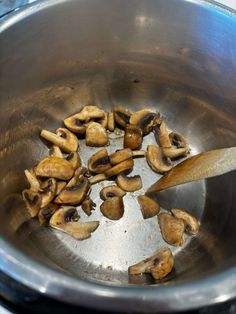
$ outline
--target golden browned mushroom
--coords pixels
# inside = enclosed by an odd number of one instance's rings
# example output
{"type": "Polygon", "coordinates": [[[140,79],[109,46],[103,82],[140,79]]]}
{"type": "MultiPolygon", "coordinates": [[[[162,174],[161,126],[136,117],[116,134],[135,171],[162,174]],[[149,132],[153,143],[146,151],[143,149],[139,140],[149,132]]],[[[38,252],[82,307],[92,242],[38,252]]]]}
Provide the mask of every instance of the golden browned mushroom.
{"type": "Polygon", "coordinates": [[[124,212],[124,205],[122,197],[114,196],[116,197],[110,197],[108,198],[101,204],[100,209],[101,213],[106,217],[109,219],[114,220],[118,220],[123,216],[124,212]]]}
{"type": "Polygon", "coordinates": [[[56,204],[51,203],[49,204],[48,205],[48,206],[41,209],[40,210],[38,214],[38,217],[40,225],[42,225],[48,223],[53,214],[58,210],[59,206],[56,204]]]}
{"type": "Polygon", "coordinates": [[[159,280],[165,277],[172,271],[174,264],[174,259],[171,250],[168,248],[162,248],[158,251],[152,256],[136,264],[129,267],[128,270],[129,275],[138,275],[144,273],[151,273],[151,274],[154,278],[155,279],[159,280]]]}
{"type": "Polygon", "coordinates": [[[45,157],[35,168],[35,172],[36,176],[45,177],[51,177],[62,180],[68,180],[73,176],[74,172],[73,165],[72,167],[71,163],[64,159],[57,157],[45,157]]]}
{"type": "Polygon", "coordinates": [[[152,199],[149,197],[145,195],[139,195],[138,198],[137,197],[141,210],[142,214],[144,219],[147,219],[152,217],[158,214],[160,210],[160,205],[152,199]]]}
{"type": "Polygon", "coordinates": [[[105,186],[100,192],[100,198],[103,200],[105,200],[110,197],[116,197],[114,196],[122,197],[126,195],[126,192],[116,185],[107,185],[109,186],[105,186]]]}
{"type": "Polygon", "coordinates": [[[76,114],[65,119],[64,122],[65,126],[71,131],[75,133],[81,134],[81,135],[85,134],[86,128],[86,126],[84,124],[84,120],[81,120],[81,118],[80,114],[76,113],[78,114],[76,114]]]}
{"type": "Polygon", "coordinates": [[[39,207],[43,208],[47,206],[54,198],[56,194],[57,188],[57,181],[53,178],[49,178],[41,184],[41,193],[40,191],[41,199],[41,206],[39,207]]]}
{"type": "Polygon", "coordinates": [[[163,239],[168,243],[172,245],[181,246],[182,246],[184,242],[183,233],[184,235],[185,226],[184,221],[181,219],[176,218],[170,214],[166,213],[160,213],[158,216],[158,221],[162,235],[163,239]]]}
{"type": "Polygon", "coordinates": [[[50,221],[50,225],[54,227],[73,221],[73,222],[78,221],[80,217],[78,213],[76,208],[71,206],[61,206],[60,208],[56,210],[54,214],[51,216],[50,221]]]}
{"type": "Polygon", "coordinates": [[[104,118],[106,114],[105,113],[105,112],[96,106],[95,106],[87,105],[89,106],[84,106],[82,110],[78,113],[78,118],[83,121],[88,122],[90,120],[104,118]]]}
{"type": "Polygon", "coordinates": [[[113,112],[109,112],[108,115],[108,120],[107,127],[109,131],[113,132],[115,128],[114,114],[113,112]]]}
{"type": "Polygon", "coordinates": [[[114,119],[115,123],[124,128],[125,128],[126,124],[130,123],[129,122],[130,116],[131,118],[131,113],[126,109],[122,106],[115,106],[114,111],[114,119]]]}
{"type": "Polygon", "coordinates": [[[91,122],[86,129],[86,144],[87,146],[91,146],[98,147],[107,145],[109,142],[109,140],[107,132],[105,128],[100,124],[96,122],[91,122]]]}
{"type": "Polygon", "coordinates": [[[142,187],[142,181],[140,175],[130,176],[128,176],[123,173],[121,174],[119,174],[116,179],[116,183],[119,187],[125,191],[129,192],[133,192],[141,189],[142,187]]]}
{"type": "Polygon", "coordinates": [[[67,182],[63,181],[57,181],[57,186],[56,195],[59,195],[63,189],[64,189],[67,184],[67,182]]]}
{"type": "Polygon", "coordinates": [[[58,146],[54,145],[53,145],[50,150],[51,156],[54,157],[64,158],[63,154],[62,154],[61,150],[58,146]]]}
{"type": "Polygon", "coordinates": [[[41,198],[40,194],[29,189],[25,189],[24,191],[23,189],[22,196],[24,201],[26,205],[26,207],[31,217],[35,217],[37,216],[41,206],[41,198]]]}
{"type": "Polygon", "coordinates": [[[81,206],[83,210],[86,214],[88,216],[90,216],[92,214],[92,210],[96,209],[93,207],[96,207],[96,202],[95,204],[89,196],[88,195],[82,203],[81,206]]]}
{"type": "Polygon", "coordinates": [[[64,152],[71,153],[69,152],[77,151],[79,144],[78,138],[71,132],[68,129],[64,128],[60,128],[56,130],[56,134],[46,130],[42,130],[40,135],[47,140],[55,145],[56,145],[61,148],[64,152]]]}
{"type": "Polygon", "coordinates": [[[122,149],[118,150],[110,155],[109,158],[111,165],[115,165],[121,163],[121,162],[133,157],[142,157],[146,156],[146,152],[142,150],[139,150],[133,151],[129,148],[124,148],[126,149],[122,149]]]}
{"type": "Polygon", "coordinates": [[[162,150],[165,156],[171,159],[172,160],[180,157],[184,157],[187,156],[187,155],[189,151],[187,148],[178,148],[175,146],[170,147],[172,148],[162,148],[162,150]]]}
{"type": "Polygon", "coordinates": [[[156,124],[153,129],[154,129],[154,132],[155,138],[158,144],[162,147],[163,147],[167,148],[172,146],[166,126],[164,121],[161,121],[160,124],[156,124]]]}
{"type": "Polygon", "coordinates": [[[177,147],[178,148],[187,148],[187,152],[189,152],[190,149],[189,148],[188,142],[187,142],[186,138],[179,133],[175,132],[171,132],[169,135],[170,140],[172,145],[177,147]]]}
{"type": "Polygon", "coordinates": [[[187,234],[194,235],[198,233],[199,229],[200,226],[198,221],[197,220],[197,219],[187,212],[181,209],[180,209],[175,208],[171,210],[171,211],[174,216],[175,217],[183,220],[185,224],[185,230],[187,234]]]}
{"type": "Polygon", "coordinates": [[[132,158],[130,158],[124,161],[117,164],[111,168],[105,171],[104,174],[107,177],[111,177],[116,175],[122,172],[132,169],[134,165],[134,162],[132,158]]]}
{"type": "Polygon", "coordinates": [[[171,170],[173,166],[173,164],[170,158],[165,156],[163,152],[162,148],[152,145],[148,145],[147,148],[147,153],[146,158],[149,165],[154,171],[162,174],[163,173],[171,170]]]}
{"type": "Polygon", "coordinates": [[[107,179],[107,176],[104,174],[98,174],[94,176],[89,178],[89,181],[91,185],[92,185],[105,180],[107,179]]]}
{"type": "Polygon", "coordinates": [[[142,131],[140,127],[136,125],[127,124],[125,128],[124,141],[124,148],[129,148],[133,150],[138,149],[141,147],[143,139],[143,136],[142,131]]]}
{"type": "Polygon", "coordinates": [[[76,152],[71,152],[65,159],[70,162],[73,168],[76,169],[79,167],[81,167],[81,160],[79,154],[76,152]]]}
{"type": "Polygon", "coordinates": [[[99,125],[100,123],[102,127],[106,129],[108,128],[108,117],[106,113],[105,113],[104,117],[96,120],[97,123],[98,121],[99,125]]]}
{"type": "Polygon", "coordinates": [[[141,110],[136,112],[131,115],[130,120],[130,124],[132,125],[136,125],[140,127],[144,135],[145,135],[151,132],[152,131],[154,122],[157,117],[159,117],[159,113],[150,109],[143,109],[141,110]]]}
{"type": "Polygon", "coordinates": [[[102,173],[108,169],[112,168],[111,167],[107,150],[104,148],[98,151],[89,158],[88,163],[88,168],[91,173],[102,173]]]}
{"type": "Polygon", "coordinates": [[[40,183],[37,178],[33,170],[27,170],[27,168],[24,172],[27,179],[30,185],[30,190],[36,192],[40,191],[40,183]]]}

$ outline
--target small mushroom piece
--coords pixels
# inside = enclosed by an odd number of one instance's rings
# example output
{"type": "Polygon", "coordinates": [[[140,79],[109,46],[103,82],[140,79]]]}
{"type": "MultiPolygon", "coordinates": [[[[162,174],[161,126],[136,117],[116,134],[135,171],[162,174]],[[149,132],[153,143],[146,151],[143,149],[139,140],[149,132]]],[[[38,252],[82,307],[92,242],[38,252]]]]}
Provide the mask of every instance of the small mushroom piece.
{"type": "Polygon", "coordinates": [[[143,136],[142,131],[140,127],[136,125],[127,124],[125,128],[124,141],[124,148],[129,148],[133,150],[138,149],[141,147],[143,139],[143,136]]]}
{"type": "Polygon", "coordinates": [[[185,211],[180,209],[175,208],[171,210],[171,211],[174,216],[175,217],[184,221],[185,225],[185,232],[190,235],[194,235],[198,233],[200,225],[196,218],[192,216],[192,215],[185,211]]]}
{"type": "Polygon", "coordinates": [[[59,195],[63,189],[64,189],[67,184],[67,182],[63,181],[57,181],[57,184],[56,195],[59,195]]]}
{"type": "Polygon", "coordinates": [[[41,199],[41,204],[40,208],[44,208],[45,207],[52,201],[56,194],[57,188],[57,181],[53,178],[49,178],[49,179],[42,183],[41,186],[41,193],[40,191],[41,199]]]}
{"type": "Polygon", "coordinates": [[[75,170],[79,167],[81,167],[81,160],[79,154],[76,152],[71,152],[65,159],[70,162],[74,170],[75,168],[75,170]]]}
{"type": "Polygon", "coordinates": [[[122,197],[114,196],[116,197],[110,197],[108,198],[101,204],[100,209],[101,213],[106,217],[109,219],[114,220],[118,220],[123,216],[124,212],[124,205],[122,197]]]}
{"type": "Polygon", "coordinates": [[[158,221],[162,235],[163,239],[168,243],[172,245],[178,246],[182,246],[184,242],[183,234],[185,229],[185,224],[183,220],[181,219],[176,218],[170,214],[166,213],[160,213],[158,216],[158,221]]]}
{"type": "Polygon", "coordinates": [[[24,201],[26,205],[27,209],[29,213],[32,218],[37,216],[39,212],[41,205],[41,198],[40,194],[29,189],[25,189],[24,191],[23,189],[22,196],[24,201]]]}
{"type": "Polygon", "coordinates": [[[109,140],[107,132],[105,128],[100,124],[96,122],[91,122],[88,126],[86,130],[86,145],[89,146],[98,147],[107,145],[109,142],[109,140]]]}
{"type": "Polygon", "coordinates": [[[161,249],[157,251],[154,255],[136,264],[129,267],[128,271],[129,275],[136,275],[144,273],[151,273],[151,275],[155,278],[153,279],[159,280],[167,276],[172,270],[174,266],[174,259],[171,250],[168,248],[161,248],[161,249]]]}
{"type": "Polygon", "coordinates": [[[108,177],[103,174],[98,174],[94,176],[89,178],[89,181],[91,185],[92,185],[105,180],[108,179],[106,178],[108,177]]]}
{"type": "Polygon", "coordinates": [[[44,225],[44,224],[48,223],[53,214],[58,210],[59,206],[57,204],[50,203],[47,207],[41,208],[38,214],[38,217],[40,225],[44,225]]]}
{"type": "Polygon", "coordinates": [[[99,122],[97,123],[101,124],[102,127],[106,129],[108,128],[108,117],[106,113],[105,113],[104,117],[100,119],[98,119],[94,122],[99,122]]]}
{"type": "Polygon", "coordinates": [[[105,171],[104,174],[107,177],[111,177],[121,173],[122,172],[132,169],[134,165],[134,162],[132,158],[130,158],[118,164],[117,164],[111,168],[105,171]]]}
{"type": "Polygon", "coordinates": [[[172,160],[177,158],[187,156],[188,150],[189,149],[183,148],[178,148],[175,146],[170,147],[172,148],[162,148],[164,155],[172,160]]]}
{"type": "Polygon", "coordinates": [[[64,158],[60,148],[58,146],[54,145],[53,145],[50,150],[50,156],[54,157],[63,158],[64,158]]]}
{"type": "Polygon", "coordinates": [[[45,177],[51,177],[62,180],[68,180],[73,176],[74,172],[74,170],[70,162],[64,159],[57,157],[46,157],[36,166],[35,171],[36,176],[45,177]]]}
{"type": "Polygon", "coordinates": [[[37,178],[33,170],[27,170],[27,168],[24,172],[27,179],[30,185],[30,190],[36,192],[36,194],[39,190],[40,192],[40,183],[37,178]]]}
{"type": "Polygon", "coordinates": [[[136,125],[140,127],[143,133],[143,135],[149,134],[152,131],[154,122],[157,116],[158,118],[159,114],[159,113],[150,109],[143,109],[141,110],[136,112],[131,115],[129,123],[132,125],[136,125]]]}
{"type": "Polygon", "coordinates": [[[71,116],[65,119],[64,122],[65,126],[72,132],[77,133],[82,135],[84,134],[86,130],[86,126],[84,124],[84,120],[81,120],[81,116],[77,113],[77,114],[71,116]]]}
{"type": "Polygon", "coordinates": [[[55,227],[59,226],[66,223],[73,221],[73,222],[78,221],[80,217],[75,207],[67,206],[61,206],[52,216],[50,219],[50,226],[55,227]]]}
{"type": "Polygon", "coordinates": [[[93,207],[96,207],[96,202],[95,204],[89,196],[88,195],[82,203],[81,206],[83,210],[86,214],[88,216],[90,216],[92,214],[92,210],[96,209],[93,207]]]}
{"type": "Polygon", "coordinates": [[[170,148],[172,145],[169,137],[169,133],[168,132],[164,121],[161,121],[160,124],[156,124],[154,127],[154,132],[155,138],[157,142],[161,147],[170,148]]]}
{"type": "Polygon", "coordinates": [[[124,128],[125,128],[126,124],[130,123],[129,122],[130,116],[131,118],[131,113],[126,109],[122,106],[116,106],[114,109],[114,119],[115,123],[124,128]]]}
{"type": "Polygon", "coordinates": [[[115,127],[114,114],[113,112],[109,112],[108,114],[108,118],[107,129],[112,132],[114,131],[115,127]]]}
{"type": "Polygon", "coordinates": [[[105,113],[105,112],[96,106],[86,105],[88,106],[84,106],[82,110],[77,114],[77,117],[81,120],[87,122],[90,120],[95,119],[104,118],[106,114],[105,113]]]}
{"type": "Polygon", "coordinates": [[[145,195],[139,195],[138,198],[137,197],[141,210],[142,214],[144,219],[147,219],[156,216],[160,211],[160,205],[152,199],[149,197],[145,195]]]}
{"type": "Polygon", "coordinates": [[[100,192],[100,197],[102,200],[106,200],[108,198],[117,196],[118,197],[122,197],[126,195],[126,192],[116,185],[107,185],[109,186],[105,186],[100,192]]]}
{"type": "Polygon", "coordinates": [[[111,168],[111,165],[109,159],[108,153],[106,149],[104,148],[98,151],[89,158],[88,163],[88,168],[90,172],[95,173],[102,173],[107,170],[111,168]]]}
{"type": "Polygon", "coordinates": [[[186,148],[187,150],[187,154],[190,151],[188,143],[185,137],[180,134],[176,132],[171,132],[169,135],[170,141],[172,145],[177,147],[178,148],[186,148]]]}
{"type": "Polygon", "coordinates": [[[146,154],[147,161],[150,167],[156,172],[161,174],[171,170],[173,166],[173,164],[170,158],[165,156],[163,152],[162,148],[152,145],[148,145],[147,148],[147,156],[146,154]]]}
{"type": "Polygon", "coordinates": [[[111,165],[115,165],[121,163],[121,162],[133,157],[142,157],[146,155],[146,152],[142,150],[133,151],[129,148],[125,148],[125,149],[118,150],[110,155],[109,158],[111,165]]]}
{"type": "Polygon", "coordinates": [[[68,129],[64,128],[60,128],[56,130],[56,134],[46,130],[42,130],[40,135],[47,140],[55,145],[56,145],[62,149],[65,152],[69,153],[73,151],[77,151],[77,150],[79,143],[77,137],[71,132],[68,129]]]}
{"type": "Polygon", "coordinates": [[[142,180],[140,175],[130,176],[130,177],[125,175],[124,173],[120,174],[119,174],[116,179],[116,183],[119,187],[125,191],[129,192],[133,192],[141,189],[142,187],[142,180]]]}

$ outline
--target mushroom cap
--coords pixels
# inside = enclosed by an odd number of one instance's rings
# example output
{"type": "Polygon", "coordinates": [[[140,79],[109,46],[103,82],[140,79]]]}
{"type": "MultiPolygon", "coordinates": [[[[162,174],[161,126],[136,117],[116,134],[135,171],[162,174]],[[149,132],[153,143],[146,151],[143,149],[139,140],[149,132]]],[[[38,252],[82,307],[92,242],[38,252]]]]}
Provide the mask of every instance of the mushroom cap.
{"type": "Polygon", "coordinates": [[[175,209],[171,209],[171,212],[176,218],[181,219],[184,221],[185,225],[185,231],[187,234],[194,235],[198,233],[200,225],[197,219],[189,213],[181,209],[173,208],[175,209]]]}
{"type": "Polygon", "coordinates": [[[111,168],[105,171],[104,174],[107,177],[111,177],[116,175],[122,172],[132,169],[134,165],[134,162],[132,158],[130,158],[118,164],[117,164],[111,168]]]}
{"type": "Polygon", "coordinates": [[[77,112],[77,114],[71,116],[65,119],[64,122],[65,126],[71,131],[75,133],[81,134],[81,135],[85,133],[86,129],[86,126],[84,124],[84,120],[81,120],[80,116],[77,112]]]}
{"type": "Polygon", "coordinates": [[[100,192],[100,197],[102,200],[106,200],[108,198],[117,196],[118,197],[122,197],[126,195],[126,192],[116,185],[107,185],[109,186],[105,186],[100,192]]]}
{"type": "Polygon", "coordinates": [[[73,176],[74,172],[73,165],[72,167],[71,163],[64,159],[57,157],[46,157],[36,166],[35,170],[36,176],[45,177],[51,177],[56,178],[62,180],[68,180],[73,176]]]}
{"type": "Polygon", "coordinates": [[[67,223],[71,221],[78,221],[80,217],[75,207],[67,206],[61,206],[60,208],[56,210],[54,214],[51,216],[50,221],[50,225],[54,227],[67,223]]]}
{"type": "Polygon", "coordinates": [[[40,225],[42,225],[48,223],[53,214],[59,209],[59,206],[57,204],[51,203],[45,207],[40,209],[39,214],[38,212],[38,217],[40,225]]]}
{"type": "Polygon", "coordinates": [[[143,136],[141,128],[137,125],[127,124],[125,128],[124,141],[124,148],[129,148],[133,150],[138,149],[141,147],[143,139],[143,136]]]}
{"type": "Polygon", "coordinates": [[[29,189],[24,189],[22,193],[22,197],[26,205],[26,207],[29,213],[32,218],[37,216],[41,206],[41,198],[40,194],[29,189]]]}
{"type": "Polygon", "coordinates": [[[96,207],[96,202],[95,204],[89,196],[88,195],[82,203],[81,206],[83,210],[86,214],[88,216],[90,216],[92,214],[92,210],[96,209],[93,207],[96,207]]]}
{"type": "Polygon", "coordinates": [[[56,195],[59,195],[60,193],[64,188],[67,184],[67,182],[63,181],[57,181],[57,186],[56,195]]]}
{"type": "Polygon", "coordinates": [[[98,147],[107,145],[109,142],[109,138],[106,129],[100,124],[96,122],[91,122],[86,129],[86,144],[87,146],[91,146],[98,147]]]}
{"type": "Polygon", "coordinates": [[[119,126],[124,128],[129,122],[130,116],[131,118],[131,113],[125,108],[122,106],[115,106],[114,111],[114,119],[115,123],[119,125],[119,126]]]}
{"type": "Polygon", "coordinates": [[[176,218],[170,214],[166,213],[160,213],[158,216],[158,221],[162,235],[163,239],[168,243],[172,245],[178,246],[182,246],[184,242],[183,233],[184,235],[185,226],[184,221],[181,219],[176,218]]]}
{"type": "Polygon", "coordinates": [[[44,208],[46,206],[52,201],[56,194],[57,188],[57,181],[53,178],[49,178],[41,184],[41,189],[40,193],[41,197],[41,204],[40,208],[44,208]]]}
{"type": "Polygon", "coordinates": [[[140,127],[144,135],[145,135],[151,132],[152,130],[155,119],[159,116],[159,113],[150,109],[143,109],[141,110],[136,112],[132,114],[129,121],[131,125],[136,125],[140,127]]]}
{"type": "Polygon", "coordinates": [[[140,175],[131,176],[127,176],[123,173],[121,174],[119,174],[116,179],[116,182],[119,187],[125,191],[129,192],[133,192],[141,189],[142,187],[142,180],[140,175]]]}
{"type": "Polygon", "coordinates": [[[65,159],[70,162],[73,168],[76,169],[79,167],[81,167],[81,159],[78,153],[76,152],[71,152],[65,159]]]}
{"type": "Polygon", "coordinates": [[[137,197],[141,210],[142,214],[144,219],[147,219],[152,217],[156,215],[160,212],[160,205],[152,199],[149,197],[145,195],[139,195],[138,198],[137,197]]]}
{"type": "Polygon", "coordinates": [[[104,148],[100,150],[99,150],[88,159],[88,168],[90,172],[95,173],[102,173],[107,170],[111,168],[111,165],[109,159],[108,153],[106,149],[104,148]]]}
{"type": "Polygon", "coordinates": [[[121,162],[130,158],[132,158],[133,154],[131,149],[129,148],[125,148],[127,149],[122,149],[118,150],[110,155],[109,158],[111,165],[115,165],[121,163],[121,162]]]}
{"type": "Polygon", "coordinates": [[[171,132],[169,135],[170,141],[172,145],[177,147],[178,148],[187,148],[188,150],[187,152],[189,152],[189,147],[188,143],[185,137],[183,136],[179,133],[175,132],[171,132]]]}
{"type": "Polygon", "coordinates": [[[148,145],[147,148],[147,156],[146,154],[147,161],[149,165],[154,171],[162,174],[163,173],[171,170],[173,166],[173,163],[172,163],[170,158],[166,157],[163,152],[162,148],[152,145],[148,145]]]}
{"type": "Polygon", "coordinates": [[[106,217],[109,219],[114,220],[118,220],[123,216],[124,212],[124,205],[122,197],[114,196],[116,197],[110,197],[108,198],[101,204],[100,209],[101,213],[106,217]]]}
{"type": "Polygon", "coordinates": [[[94,119],[104,118],[106,114],[105,113],[105,112],[96,106],[88,105],[86,106],[84,106],[80,112],[77,115],[80,120],[88,122],[89,120],[94,119]]]}

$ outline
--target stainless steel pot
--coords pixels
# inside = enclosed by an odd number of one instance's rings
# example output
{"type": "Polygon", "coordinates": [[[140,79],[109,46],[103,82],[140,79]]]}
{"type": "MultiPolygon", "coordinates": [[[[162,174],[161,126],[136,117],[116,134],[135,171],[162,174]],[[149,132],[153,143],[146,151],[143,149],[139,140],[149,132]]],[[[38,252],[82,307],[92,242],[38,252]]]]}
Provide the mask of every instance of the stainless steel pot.
{"type": "MultiPolygon", "coordinates": [[[[107,109],[118,103],[123,103],[132,110],[145,107],[157,108],[165,118],[169,127],[185,134],[189,139],[193,154],[205,150],[236,145],[236,21],[235,12],[226,10],[212,2],[175,0],[126,0],[82,0],[78,1],[48,0],[27,7],[4,18],[0,25],[0,104],[1,108],[0,147],[1,200],[0,205],[0,269],[21,283],[43,294],[68,303],[116,311],[151,312],[167,312],[191,309],[224,301],[236,297],[236,227],[236,196],[235,192],[236,174],[232,173],[205,181],[188,184],[160,193],[157,197],[164,208],[181,207],[189,210],[201,220],[200,234],[188,240],[183,248],[174,249],[175,259],[175,271],[163,283],[156,283],[145,277],[130,279],[127,275],[127,266],[150,255],[163,245],[155,218],[143,221],[135,199],[131,197],[126,198],[126,212],[124,218],[117,222],[107,222],[97,210],[91,219],[98,218],[102,225],[90,240],[79,242],[48,228],[40,227],[37,221],[30,220],[21,200],[20,193],[26,184],[22,171],[32,166],[48,153],[48,149],[40,140],[38,135],[41,128],[53,129],[59,126],[64,117],[77,111],[85,104],[97,104],[107,109]]],[[[159,177],[148,171],[144,161],[136,171],[143,176],[144,190],[159,177]]],[[[80,152],[84,161],[92,151],[85,150],[81,141],[80,152]]],[[[98,187],[92,195],[99,207],[98,187]]],[[[115,148],[121,144],[117,140],[115,148]]]]}

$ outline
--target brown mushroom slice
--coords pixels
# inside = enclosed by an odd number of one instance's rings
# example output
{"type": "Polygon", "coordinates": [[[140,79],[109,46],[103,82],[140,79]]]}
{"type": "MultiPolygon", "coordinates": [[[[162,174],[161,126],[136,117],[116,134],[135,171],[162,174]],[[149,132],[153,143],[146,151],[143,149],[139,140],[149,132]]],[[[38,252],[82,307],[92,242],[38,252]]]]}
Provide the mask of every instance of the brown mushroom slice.
{"type": "Polygon", "coordinates": [[[70,162],[73,168],[76,169],[79,167],[81,167],[81,159],[78,153],[76,152],[71,152],[65,159],[70,162]]]}
{"type": "Polygon", "coordinates": [[[60,128],[56,130],[56,134],[46,130],[42,130],[40,135],[47,140],[55,145],[56,145],[61,148],[64,152],[71,153],[69,152],[77,151],[79,144],[78,138],[71,132],[68,129],[64,128],[60,128]]]}
{"type": "Polygon", "coordinates": [[[27,168],[24,172],[27,179],[30,185],[30,190],[36,192],[36,194],[39,190],[40,192],[40,183],[35,174],[33,170],[27,170],[27,168]]]}
{"type": "Polygon", "coordinates": [[[171,159],[172,160],[180,157],[184,157],[185,156],[186,158],[188,151],[188,149],[184,148],[178,148],[175,146],[170,147],[172,148],[162,148],[162,150],[165,156],[171,159]]]}
{"type": "Polygon", "coordinates": [[[163,239],[168,243],[172,245],[178,246],[182,246],[184,242],[184,240],[183,236],[185,228],[185,224],[183,220],[181,219],[176,218],[170,214],[166,213],[160,213],[158,216],[158,221],[163,239]]]}
{"type": "Polygon", "coordinates": [[[108,115],[107,129],[112,132],[114,131],[115,127],[114,114],[113,112],[109,112],[108,115]]]}
{"type": "Polygon", "coordinates": [[[96,123],[97,121],[100,125],[101,123],[101,126],[105,129],[109,128],[108,127],[108,117],[106,113],[105,113],[104,117],[99,119],[96,119],[96,123]]]}
{"type": "Polygon", "coordinates": [[[189,213],[181,209],[179,209],[175,208],[171,210],[171,211],[174,216],[175,217],[183,220],[185,224],[185,232],[190,235],[194,235],[198,233],[200,225],[197,219],[189,213]]]}
{"type": "Polygon", "coordinates": [[[41,199],[41,206],[39,207],[43,208],[49,204],[54,198],[56,194],[57,188],[57,181],[53,178],[49,178],[48,180],[44,181],[41,185],[41,193],[40,191],[41,199]]]}
{"type": "Polygon", "coordinates": [[[127,124],[125,128],[124,141],[124,148],[129,148],[133,150],[138,149],[141,147],[143,139],[143,136],[142,131],[140,127],[136,125],[127,124]]]}
{"type": "Polygon", "coordinates": [[[132,169],[134,165],[134,162],[132,158],[130,158],[118,164],[117,164],[111,168],[105,171],[104,174],[107,177],[111,177],[121,173],[122,172],[132,169]]]}
{"type": "Polygon", "coordinates": [[[86,130],[86,126],[84,124],[84,120],[81,120],[81,116],[77,113],[77,114],[71,116],[65,119],[64,122],[65,126],[71,131],[75,133],[81,134],[82,135],[84,134],[86,130]]]}
{"type": "Polygon", "coordinates": [[[90,216],[92,214],[92,210],[96,209],[93,207],[96,207],[96,202],[95,204],[89,196],[88,195],[82,203],[81,206],[83,210],[86,214],[88,216],[90,216]]]}
{"type": "Polygon", "coordinates": [[[109,158],[111,165],[115,165],[121,163],[121,162],[133,157],[142,157],[146,155],[146,152],[142,150],[133,151],[129,148],[125,148],[125,149],[118,150],[110,155],[109,158]]]}
{"type": "Polygon", "coordinates": [[[59,206],[57,204],[50,203],[47,207],[41,208],[38,214],[38,217],[40,225],[44,225],[44,224],[48,223],[53,214],[58,210],[59,206]]]}
{"type": "Polygon", "coordinates": [[[22,196],[24,201],[26,205],[26,207],[29,213],[32,218],[37,216],[39,212],[41,205],[41,198],[40,194],[29,189],[25,189],[24,191],[23,189],[22,196]]]}
{"type": "Polygon", "coordinates": [[[77,117],[81,120],[87,122],[90,120],[95,119],[104,118],[106,114],[105,113],[105,112],[96,106],[86,105],[88,106],[84,106],[82,110],[77,114],[77,117]]]}
{"type": "Polygon", "coordinates": [[[141,189],[142,187],[142,180],[140,175],[131,176],[127,176],[123,173],[121,174],[119,174],[116,179],[116,183],[119,187],[125,191],[129,192],[133,192],[141,189]]]}
{"type": "Polygon", "coordinates": [[[168,132],[164,121],[161,121],[160,124],[156,124],[154,127],[154,132],[155,138],[157,142],[161,147],[170,148],[172,145],[169,137],[169,133],[168,132]]]}
{"type": "Polygon", "coordinates": [[[61,206],[52,216],[50,219],[50,226],[56,227],[69,222],[74,221],[72,222],[78,221],[80,217],[78,213],[76,208],[71,206],[61,206]]]}
{"type": "Polygon", "coordinates": [[[51,177],[62,180],[68,180],[73,176],[74,172],[74,170],[71,164],[71,163],[64,159],[57,157],[45,157],[35,168],[35,172],[36,176],[45,177],[51,177]]]}
{"type": "Polygon", "coordinates": [[[160,205],[152,199],[149,197],[145,195],[139,195],[138,198],[137,197],[141,210],[142,214],[144,219],[147,219],[156,216],[160,211],[160,205]]]}
{"type": "Polygon", "coordinates": [[[188,153],[190,149],[189,148],[188,142],[187,142],[186,138],[179,133],[175,132],[171,132],[169,135],[170,141],[172,145],[177,147],[178,148],[183,148],[187,149],[187,151],[188,153]]]}
{"type": "Polygon", "coordinates": [[[111,165],[109,159],[108,153],[106,149],[104,148],[98,151],[89,158],[88,163],[88,168],[90,172],[95,173],[102,173],[107,170],[111,168],[111,165]]]}
{"type": "Polygon", "coordinates": [[[131,116],[131,113],[126,109],[122,106],[115,106],[114,111],[114,119],[115,123],[124,128],[125,128],[126,124],[128,124],[131,116]]]}
{"type": "Polygon", "coordinates": [[[100,198],[103,200],[105,200],[110,197],[116,197],[114,196],[121,197],[122,197],[126,195],[126,192],[116,185],[107,185],[109,186],[105,186],[100,192],[100,198]]]}
{"type": "Polygon", "coordinates": [[[109,142],[109,140],[107,132],[105,128],[100,124],[96,122],[91,122],[88,126],[86,130],[86,145],[89,146],[98,147],[107,145],[109,142]]]}
{"type": "Polygon", "coordinates": [[[54,145],[53,145],[50,150],[50,156],[54,157],[63,158],[64,158],[63,153],[62,154],[61,150],[58,146],[54,145]]]}
{"type": "Polygon", "coordinates": [[[144,135],[145,135],[151,132],[153,128],[154,122],[157,116],[158,117],[159,117],[159,113],[150,109],[143,109],[141,110],[136,112],[131,115],[129,122],[132,125],[136,125],[140,127],[144,135]]]}
{"type": "Polygon", "coordinates": [[[101,204],[100,209],[101,213],[106,217],[109,219],[114,220],[118,220],[123,216],[124,212],[124,205],[122,197],[114,196],[116,197],[110,197],[108,198],[101,204]]]}
{"type": "Polygon", "coordinates": [[[154,278],[155,279],[159,280],[167,276],[172,270],[174,266],[174,259],[171,250],[168,248],[161,248],[161,249],[157,251],[154,255],[136,264],[129,267],[128,270],[129,275],[138,275],[144,273],[151,273],[151,274],[154,278]]]}
{"type": "Polygon", "coordinates": [[[152,145],[148,145],[147,148],[147,153],[146,158],[149,165],[154,171],[161,174],[171,170],[173,168],[173,164],[170,158],[165,156],[165,155],[163,152],[162,148],[152,145]]]}
{"type": "Polygon", "coordinates": [[[67,184],[67,182],[63,181],[57,181],[57,186],[56,195],[59,195],[63,189],[64,189],[67,184]]]}
{"type": "Polygon", "coordinates": [[[105,180],[107,179],[107,176],[104,174],[98,174],[94,176],[89,178],[89,181],[91,185],[92,185],[105,180]]]}

